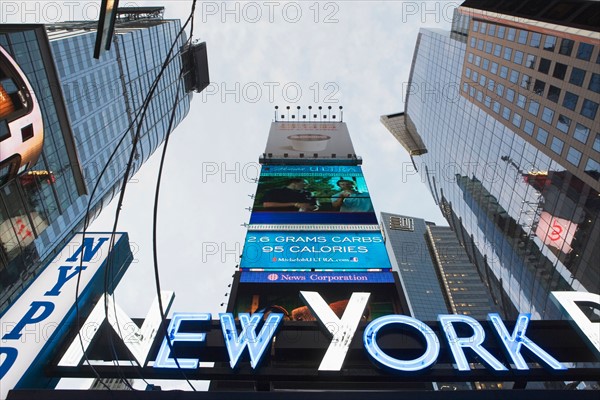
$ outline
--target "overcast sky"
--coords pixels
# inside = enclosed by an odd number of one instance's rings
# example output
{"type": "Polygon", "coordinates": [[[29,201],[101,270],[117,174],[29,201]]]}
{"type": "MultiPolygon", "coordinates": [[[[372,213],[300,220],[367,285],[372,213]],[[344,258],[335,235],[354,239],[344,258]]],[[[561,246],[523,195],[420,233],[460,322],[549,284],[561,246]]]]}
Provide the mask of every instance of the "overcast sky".
{"type": "MultiPolygon", "coordinates": [[[[227,2],[199,2],[197,7],[194,37],[207,42],[211,84],[204,94],[194,94],[189,115],[173,134],[168,150],[159,206],[159,263],[162,290],[175,290],[176,296],[172,310],[220,313],[241,252],[250,212],[246,208],[251,206],[259,170],[258,158],[264,151],[270,124],[274,116],[274,107],[320,105],[337,110],[341,104],[356,151],[364,159],[363,170],[377,213],[387,211],[423,218],[441,224],[445,222],[420,176],[411,174],[412,165],[405,151],[379,121],[380,115],[404,111],[404,99],[418,28],[425,26],[449,29],[452,13],[458,2],[343,1],[339,2],[227,2]]],[[[135,257],[117,293],[117,300],[131,316],[144,316],[154,296],[151,231],[154,191],[160,154],[158,150],[129,184],[118,230],[129,232],[135,257]]],[[[167,1],[166,18],[186,19],[191,1],[167,1]]],[[[93,231],[111,230],[115,209],[111,207],[93,224],[93,231]]],[[[158,4],[154,1],[136,4],[158,4]]]]}

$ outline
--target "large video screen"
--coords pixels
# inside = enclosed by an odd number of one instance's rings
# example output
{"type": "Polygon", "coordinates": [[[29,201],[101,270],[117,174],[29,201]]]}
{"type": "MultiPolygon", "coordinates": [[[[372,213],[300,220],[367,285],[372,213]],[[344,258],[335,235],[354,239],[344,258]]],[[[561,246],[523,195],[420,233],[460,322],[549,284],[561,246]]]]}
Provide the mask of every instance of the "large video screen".
{"type": "MultiPolygon", "coordinates": [[[[286,320],[299,321],[314,321],[315,318],[300,297],[299,291],[318,291],[340,319],[353,292],[366,292],[370,293],[369,303],[364,313],[364,320],[369,321],[380,316],[403,312],[400,301],[398,287],[394,282],[380,283],[355,282],[351,284],[330,282],[327,286],[316,282],[285,282],[281,281],[270,283],[247,283],[256,280],[251,276],[258,273],[248,272],[242,272],[242,278],[237,288],[233,309],[234,314],[245,312],[283,313],[286,320]]],[[[389,273],[372,273],[385,275],[389,279],[389,273]]]]}
{"type": "Polygon", "coordinates": [[[250,222],[252,224],[378,224],[375,213],[361,168],[357,166],[263,166],[258,184],[250,222]]]}
{"type": "Polygon", "coordinates": [[[263,232],[249,231],[247,234],[240,266],[244,268],[252,268],[274,270],[318,271],[329,270],[349,270],[390,269],[391,267],[382,236],[379,232],[263,232]]]}

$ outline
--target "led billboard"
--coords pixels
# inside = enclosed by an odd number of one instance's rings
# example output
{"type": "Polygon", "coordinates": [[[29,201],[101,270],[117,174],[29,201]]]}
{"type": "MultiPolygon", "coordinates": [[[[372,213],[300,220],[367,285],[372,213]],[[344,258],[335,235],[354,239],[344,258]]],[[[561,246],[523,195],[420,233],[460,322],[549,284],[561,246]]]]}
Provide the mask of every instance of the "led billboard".
{"type": "Polygon", "coordinates": [[[357,160],[346,124],[342,122],[273,122],[270,130],[263,161],[267,163],[271,160],[291,159],[302,160],[308,159],[333,160],[357,160]]]}
{"type": "Polygon", "coordinates": [[[250,224],[378,224],[375,213],[361,168],[357,166],[263,166],[259,180],[251,217],[250,224]]]}
{"type": "Polygon", "coordinates": [[[246,238],[240,266],[244,268],[250,268],[274,270],[303,270],[307,271],[340,270],[391,269],[382,235],[378,232],[259,232],[249,231],[246,238]]]}
{"type": "Polygon", "coordinates": [[[37,100],[33,89],[26,76],[17,63],[4,48],[0,45],[0,177],[0,186],[4,183],[27,170],[35,164],[42,151],[43,139],[43,126],[41,108],[37,100]]]}

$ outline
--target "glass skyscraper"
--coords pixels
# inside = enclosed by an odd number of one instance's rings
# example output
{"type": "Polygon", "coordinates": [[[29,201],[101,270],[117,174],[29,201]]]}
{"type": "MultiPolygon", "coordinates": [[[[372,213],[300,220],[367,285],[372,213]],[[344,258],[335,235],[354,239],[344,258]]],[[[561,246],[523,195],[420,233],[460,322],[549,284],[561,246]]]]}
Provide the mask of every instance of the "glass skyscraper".
{"type": "Polygon", "coordinates": [[[162,19],[162,8],[153,8],[154,12],[149,14],[147,9],[120,9],[111,50],[104,53],[99,60],[94,59],[95,23],[87,22],[63,23],[51,26],[35,25],[3,25],[0,29],[0,44],[22,69],[32,87],[41,108],[44,127],[44,141],[41,156],[28,171],[0,186],[0,293],[2,310],[38,270],[71,235],[82,228],[86,209],[91,201],[90,222],[120,190],[137,128],[141,125],[141,136],[136,148],[132,172],[138,170],[165,138],[173,106],[176,107],[173,127],[177,126],[189,111],[191,94],[186,91],[180,73],[182,66],[180,52],[185,42],[185,35],[177,36],[181,28],[179,20],[162,19]],[[171,46],[175,42],[171,59],[151,99],[144,120],[139,119],[143,102],[160,70],[171,46]],[[123,136],[123,140],[102,178],[101,172],[123,136]],[[89,197],[98,183],[94,198],[89,197]]]}
{"type": "Polygon", "coordinates": [[[561,315],[550,299],[549,292],[559,290],[578,290],[600,293],[599,257],[600,229],[599,207],[600,115],[597,111],[600,50],[597,28],[586,15],[597,13],[599,3],[581,2],[568,13],[558,2],[499,2],[467,1],[457,10],[451,33],[424,28],[419,33],[411,72],[405,112],[382,117],[382,121],[410,153],[415,165],[424,176],[434,198],[482,276],[488,277],[496,303],[511,302],[518,311],[531,313],[535,318],[560,319],[561,315]]]}

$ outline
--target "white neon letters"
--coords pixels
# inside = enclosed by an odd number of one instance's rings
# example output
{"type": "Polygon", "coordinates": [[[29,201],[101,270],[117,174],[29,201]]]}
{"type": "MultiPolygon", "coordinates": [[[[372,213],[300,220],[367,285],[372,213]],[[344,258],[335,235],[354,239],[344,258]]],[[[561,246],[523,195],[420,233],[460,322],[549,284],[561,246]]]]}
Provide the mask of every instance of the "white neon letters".
{"type": "Polygon", "coordinates": [[[512,336],[507,330],[499,315],[495,314],[488,314],[488,319],[491,321],[497,335],[504,346],[507,354],[514,363],[514,368],[520,370],[526,370],[530,369],[520,353],[521,346],[525,346],[550,367],[555,370],[566,370],[567,368],[551,356],[545,351],[527,337],[526,338],[525,334],[530,318],[530,314],[520,314],[518,318],[512,336]]]}
{"type": "Polygon", "coordinates": [[[253,370],[257,367],[266,349],[270,343],[280,323],[283,318],[283,314],[271,313],[265,322],[263,327],[257,337],[256,329],[263,318],[263,313],[255,313],[251,316],[245,312],[238,315],[240,323],[243,331],[238,335],[233,315],[229,313],[224,313],[220,315],[221,325],[225,342],[230,359],[230,364],[231,368],[235,368],[245,347],[247,347],[250,355],[250,363],[253,370]]]}
{"type": "Polygon", "coordinates": [[[370,323],[365,330],[363,336],[364,346],[371,358],[383,366],[395,370],[412,372],[422,370],[434,364],[439,354],[440,346],[439,340],[433,331],[427,325],[420,321],[411,317],[403,315],[392,315],[379,318],[370,323]],[[389,324],[401,324],[409,326],[419,331],[424,337],[426,342],[426,346],[424,354],[418,358],[413,360],[399,360],[391,357],[381,350],[377,343],[377,335],[380,329],[389,324]]]}
{"type": "Polygon", "coordinates": [[[469,348],[475,352],[484,361],[493,369],[497,371],[505,371],[508,369],[481,345],[485,339],[485,333],[481,325],[474,319],[470,317],[462,315],[439,315],[438,320],[445,334],[456,363],[458,371],[469,371],[470,369],[468,362],[464,353],[463,348],[469,348]],[[453,325],[456,322],[468,324],[474,331],[473,335],[469,337],[459,337],[453,325]]]}
{"type": "Polygon", "coordinates": [[[577,303],[590,306],[597,309],[600,308],[600,295],[598,294],[583,292],[562,292],[556,291],[551,293],[551,298],[572,321],[578,330],[588,341],[590,345],[595,352],[597,356],[600,356],[600,323],[591,321],[583,312],[577,303]]]}
{"type": "Polygon", "coordinates": [[[317,318],[322,327],[326,329],[333,337],[326,353],[319,367],[319,371],[339,371],[343,364],[349,347],[368,301],[370,293],[353,293],[340,320],[329,306],[317,292],[300,291],[300,296],[311,311],[317,318]]]}
{"type": "Polygon", "coordinates": [[[175,342],[204,342],[206,339],[206,333],[191,333],[179,332],[182,321],[211,321],[211,313],[174,313],[168,328],[168,333],[171,343],[169,347],[168,338],[164,339],[154,364],[154,368],[176,368],[178,367],[188,369],[193,369],[198,367],[199,359],[183,358],[174,358],[168,357],[175,342]]]}

